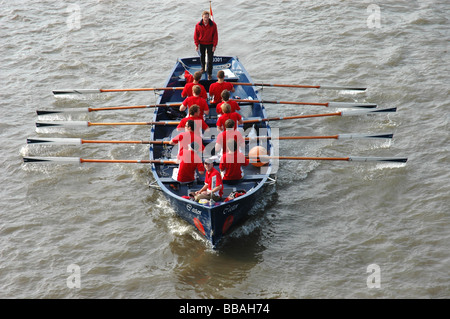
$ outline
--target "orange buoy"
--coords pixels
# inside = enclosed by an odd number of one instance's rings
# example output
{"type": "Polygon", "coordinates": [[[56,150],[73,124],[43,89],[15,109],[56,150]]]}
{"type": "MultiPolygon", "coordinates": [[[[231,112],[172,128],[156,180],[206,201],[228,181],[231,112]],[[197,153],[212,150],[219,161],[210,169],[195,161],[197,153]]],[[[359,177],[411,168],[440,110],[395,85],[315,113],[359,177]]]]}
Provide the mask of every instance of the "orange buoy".
{"type": "Polygon", "coordinates": [[[195,225],[200,232],[205,236],[206,236],[206,234],[204,228],[202,224],[198,218],[194,218],[193,220],[195,225]]]}
{"type": "Polygon", "coordinates": [[[260,146],[255,146],[250,150],[248,154],[249,158],[251,164],[256,167],[260,167],[265,165],[268,163],[268,159],[260,159],[259,157],[263,155],[267,155],[267,151],[264,147],[260,146]]]}

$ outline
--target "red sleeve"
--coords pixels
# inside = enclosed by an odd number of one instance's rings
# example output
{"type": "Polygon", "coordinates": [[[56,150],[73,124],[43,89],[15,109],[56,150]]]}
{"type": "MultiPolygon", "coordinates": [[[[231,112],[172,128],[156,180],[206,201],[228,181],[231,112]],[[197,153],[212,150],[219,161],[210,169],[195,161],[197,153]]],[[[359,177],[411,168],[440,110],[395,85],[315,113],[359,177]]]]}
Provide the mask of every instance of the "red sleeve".
{"type": "Polygon", "coordinates": [[[209,127],[208,124],[202,119],[202,128],[205,132],[209,127]]]}
{"type": "Polygon", "coordinates": [[[192,85],[189,83],[187,83],[183,89],[183,90],[181,94],[182,97],[186,97],[191,95],[193,94],[189,94],[189,89],[192,93],[192,85]]]}
{"type": "Polygon", "coordinates": [[[195,27],[194,36],[194,42],[197,47],[199,44],[199,34],[200,32],[198,22],[195,27]]]}
{"type": "Polygon", "coordinates": [[[219,166],[220,171],[224,171],[226,169],[225,164],[226,153],[224,152],[221,158],[219,166]]]}
{"type": "Polygon", "coordinates": [[[218,115],[223,113],[221,107],[224,102],[220,102],[222,103],[218,103],[216,107],[216,112],[218,115]]]}
{"type": "Polygon", "coordinates": [[[232,112],[236,111],[241,109],[239,105],[236,101],[232,100],[229,100],[228,103],[228,105],[229,103],[232,109],[232,112]]]}
{"type": "Polygon", "coordinates": [[[176,129],[178,130],[180,129],[184,129],[184,128],[186,124],[186,120],[187,122],[188,118],[183,118],[178,125],[176,129]]]}
{"type": "Polygon", "coordinates": [[[210,97],[211,96],[215,94],[214,92],[215,86],[216,88],[216,83],[215,82],[211,84],[209,90],[210,97]]]}
{"type": "Polygon", "coordinates": [[[213,21],[214,27],[213,43],[214,48],[215,47],[216,47],[218,43],[218,35],[217,24],[214,22],[213,21]]]}
{"type": "Polygon", "coordinates": [[[201,86],[201,94],[200,96],[206,100],[207,100],[208,96],[207,98],[207,92],[205,87],[203,86],[201,86]]]}
{"type": "Polygon", "coordinates": [[[176,144],[182,140],[183,138],[183,133],[181,133],[179,134],[172,139],[172,142],[176,144]]]}
{"type": "Polygon", "coordinates": [[[192,82],[193,82],[193,77],[186,69],[184,75],[185,76],[186,84],[192,82]]]}
{"type": "Polygon", "coordinates": [[[200,107],[203,109],[203,114],[205,111],[209,111],[209,107],[206,101],[207,100],[202,99],[202,103],[200,104],[204,105],[200,107]]]}
{"type": "Polygon", "coordinates": [[[204,172],[205,170],[203,163],[202,164],[201,162],[197,164],[197,170],[200,172],[204,172]]]}
{"type": "Polygon", "coordinates": [[[223,117],[219,117],[216,123],[216,126],[219,127],[223,127],[222,121],[223,117]]]}

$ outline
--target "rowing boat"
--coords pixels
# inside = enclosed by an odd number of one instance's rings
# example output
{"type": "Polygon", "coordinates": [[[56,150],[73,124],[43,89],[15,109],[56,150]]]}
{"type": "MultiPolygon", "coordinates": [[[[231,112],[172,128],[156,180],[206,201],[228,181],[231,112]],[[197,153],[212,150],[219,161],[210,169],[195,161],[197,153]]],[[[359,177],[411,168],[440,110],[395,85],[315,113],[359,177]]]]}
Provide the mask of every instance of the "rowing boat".
{"type": "MultiPolygon", "coordinates": [[[[26,139],[28,144],[50,144],[81,145],[86,143],[149,144],[149,160],[113,159],[91,159],[72,157],[46,157],[24,156],[24,162],[37,163],[125,163],[150,164],[154,179],[150,186],[162,191],[177,214],[195,228],[213,248],[217,248],[230,233],[257,211],[265,207],[263,198],[267,185],[274,184],[279,160],[310,160],[362,162],[407,163],[407,157],[369,157],[361,156],[327,157],[278,156],[276,140],[297,139],[392,139],[393,133],[361,134],[356,133],[320,136],[278,136],[276,129],[271,129],[268,123],[274,121],[337,116],[356,116],[397,112],[395,108],[367,110],[341,111],[332,113],[314,114],[267,118],[263,103],[271,103],[309,105],[346,108],[375,108],[376,104],[335,102],[324,103],[265,101],[261,99],[256,88],[260,86],[283,86],[307,88],[343,90],[365,90],[365,88],[329,86],[266,84],[255,84],[237,57],[219,56],[214,58],[214,73],[223,69],[227,81],[233,83],[235,90],[231,98],[240,101],[244,126],[239,127],[246,139],[244,152],[253,163],[244,168],[244,178],[234,183],[224,183],[224,194],[220,201],[206,200],[198,202],[191,200],[189,194],[201,188],[206,180],[201,176],[191,183],[181,183],[172,178],[174,171],[178,166],[176,159],[178,152],[169,141],[178,134],[176,127],[185,115],[178,110],[183,99],[181,93],[186,81],[186,75],[192,74],[200,69],[200,57],[191,57],[178,59],[163,88],[101,89],[85,89],[53,90],[54,95],[103,93],[133,91],[155,91],[162,92],[158,98],[158,104],[152,105],[126,106],[82,109],[44,110],[37,110],[38,115],[57,113],[105,111],[154,107],[153,122],[128,122],[98,123],[83,121],[64,121],[36,122],[36,127],[85,127],[127,125],[152,125],[149,141],[91,140],[76,138],[53,138],[39,137],[26,139]],[[255,148],[265,152],[253,154],[255,148]]],[[[217,113],[215,107],[210,107],[210,112],[205,120],[211,129],[202,136],[204,147],[203,158],[218,157],[214,148],[218,132],[216,128],[217,113]]],[[[200,82],[207,90],[216,79],[207,80],[205,74],[200,82]]]]}
{"type": "MultiPolygon", "coordinates": [[[[189,193],[201,189],[204,184],[204,176],[200,176],[192,183],[181,183],[172,178],[173,170],[177,164],[152,163],[152,171],[155,182],[150,186],[161,190],[177,214],[183,219],[189,223],[215,248],[220,244],[224,237],[256,211],[255,205],[263,194],[266,184],[274,183],[273,163],[269,161],[265,166],[249,165],[244,168],[244,176],[238,183],[228,184],[224,181],[224,188],[222,200],[215,202],[211,200],[200,203],[189,199],[189,193]],[[228,196],[237,192],[242,195],[233,199],[228,196]]],[[[245,83],[252,83],[250,76],[237,57],[225,56],[215,56],[213,62],[213,75],[219,70],[224,70],[226,82],[245,83]]],[[[181,90],[165,90],[159,97],[158,104],[165,105],[156,109],[153,116],[153,122],[160,122],[178,120],[184,115],[178,114],[178,107],[167,107],[166,105],[182,103],[181,90]]],[[[179,58],[166,82],[166,87],[183,87],[186,83],[185,73],[193,74],[201,69],[199,57],[179,58]]],[[[210,134],[202,136],[205,149],[204,156],[214,156],[209,151],[214,149],[215,141],[217,134],[216,126],[217,116],[215,107],[211,107],[210,111],[205,120],[210,128],[210,134]]],[[[166,143],[150,145],[150,160],[170,160],[177,153],[166,143]]],[[[264,106],[259,103],[250,103],[241,106],[240,113],[244,119],[262,119],[267,118],[264,106]]],[[[153,141],[169,140],[178,134],[175,125],[159,125],[152,128],[150,138],[153,141]]],[[[248,100],[262,100],[254,86],[236,85],[232,98],[244,98],[248,100]]],[[[267,122],[260,122],[257,126],[245,127],[238,127],[241,131],[264,135],[270,137],[271,129],[267,122]]],[[[269,139],[262,139],[258,141],[246,141],[245,155],[258,143],[267,150],[268,154],[273,154],[274,148],[269,139]]],[[[200,82],[208,92],[210,84],[217,80],[214,76],[212,80],[207,80],[205,73],[200,82]]],[[[218,170],[219,163],[215,162],[214,167],[218,170]]]]}

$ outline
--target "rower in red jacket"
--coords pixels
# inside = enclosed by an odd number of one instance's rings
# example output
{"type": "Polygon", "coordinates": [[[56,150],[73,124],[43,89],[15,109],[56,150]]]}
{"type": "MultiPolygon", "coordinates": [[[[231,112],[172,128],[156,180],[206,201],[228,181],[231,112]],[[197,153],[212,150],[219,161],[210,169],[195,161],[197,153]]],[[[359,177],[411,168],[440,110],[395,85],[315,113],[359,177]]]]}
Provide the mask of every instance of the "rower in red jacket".
{"type": "Polygon", "coordinates": [[[206,100],[207,100],[207,92],[204,86],[198,82],[201,80],[202,72],[198,71],[194,73],[194,74],[192,82],[187,82],[181,94],[181,98],[182,96],[183,98],[193,96],[193,86],[197,85],[200,86],[201,90],[200,96],[206,100]]]}
{"type": "Polygon", "coordinates": [[[225,81],[225,75],[223,70],[219,70],[217,74],[218,81],[211,84],[209,89],[209,93],[210,97],[214,97],[212,104],[216,105],[222,102],[222,97],[221,95],[224,90],[229,90],[227,91],[234,92],[235,90],[233,84],[225,81]]]}
{"type": "Polygon", "coordinates": [[[235,123],[234,129],[236,130],[238,124],[241,125],[243,124],[242,116],[239,113],[235,112],[231,112],[231,106],[227,103],[223,103],[221,107],[222,107],[223,115],[219,117],[216,123],[217,128],[220,132],[225,130],[225,123],[228,119],[232,119],[235,123]]]}
{"type": "Polygon", "coordinates": [[[230,100],[230,92],[227,90],[223,90],[221,94],[222,100],[223,101],[218,104],[217,103],[216,110],[218,116],[219,116],[223,114],[222,108],[221,108],[224,103],[228,103],[229,104],[231,108],[231,112],[235,112],[241,109],[239,105],[236,101],[232,100],[230,100]]]}
{"type": "Polygon", "coordinates": [[[192,90],[193,92],[193,96],[187,97],[182,103],[179,110],[183,112],[187,109],[193,105],[198,105],[200,109],[201,116],[202,118],[204,114],[207,115],[209,114],[209,107],[206,100],[201,97],[200,94],[201,94],[201,90],[200,86],[196,85],[194,85],[192,90]]]}

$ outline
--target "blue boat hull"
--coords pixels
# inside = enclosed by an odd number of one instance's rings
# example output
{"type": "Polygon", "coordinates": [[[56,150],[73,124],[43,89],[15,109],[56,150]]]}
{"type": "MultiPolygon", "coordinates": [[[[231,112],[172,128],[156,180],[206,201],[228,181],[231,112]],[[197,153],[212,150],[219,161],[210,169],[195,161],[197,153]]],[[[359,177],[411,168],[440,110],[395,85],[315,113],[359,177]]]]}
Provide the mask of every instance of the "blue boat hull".
{"type": "MultiPolygon", "coordinates": [[[[177,214],[183,219],[195,227],[200,234],[210,243],[213,248],[217,248],[223,237],[249,217],[255,209],[255,205],[264,193],[265,185],[270,180],[271,170],[271,163],[262,168],[250,165],[245,168],[245,176],[239,183],[232,185],[225,184],[224,195],[227,196],[231,191],[244,190],[245,194],[232,200],[201,204],[185,197],[189,192],[203,187],[204,180],[200,178],[195,182],[188,185],[181,184],[170,178],[174,165],[152,164],[152,172],[156,182],[155,186],[161,190],[177,214]]],[[[218,70],[229,70],[229,82],[252,83],[250,76],[236,57],[214,57],[214,73],[218,70]]],[[[201,67],[199,57],[178,59],[166,83],[166,87],[183,87],[185,83],[183,75],[187,71],[192,74],[201,67]]],[[[175,135],[175,126],[165,125],[163,126],[153,126],[151,133],[151,140],[168,140],[175,135]]],[[[263,104],[253,103],[242,110],[244,121],[247,117],[258,118],[267,118],[263,104]]],[[[262,100],[253,86],[235,85],[235,96],[247,99],[262,100]]],[[[160,96],[158,104],[179,103],[183,101],[180,90],[166,90],[160,96]]],[[[178,111],[174,108],[168,112],[168,107],[159,107],[154,114],[153,121],[170,121],[178,111]]],[[[156,159],[169,158],[170,149],[160,145],[151,145],[150,150],[150,160],[156,159]]],[[[206,121],[212,129],[215,125],[216,120],[214,116],[215,108],[210,108],[211,115],[206,121]]],[[[257,129],[264,129],[265,135],[270,136],[271,131],[267,123],[262,122],[257,129]]],[[[210,84],[216,80],[208,81],[205,73],[201,82],[208,91],[210,84]]],[[[266,139],[263,146],[271,153],[272,149],[272,144],[266,139]]],[[[209,139],[204,137],[204,143],[214,143],[214,135],[209,139]]]]}

